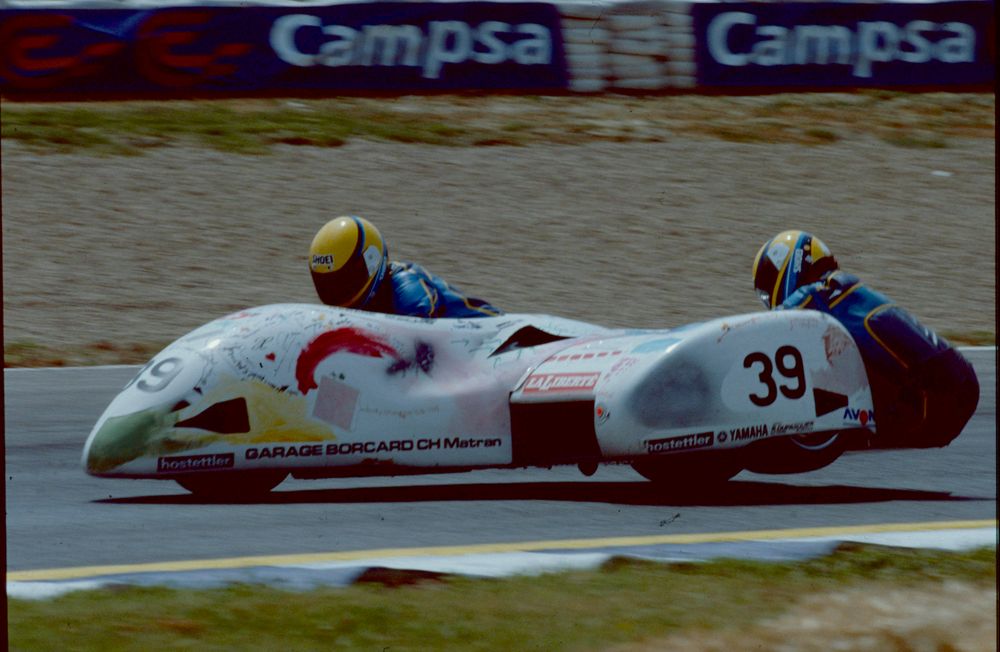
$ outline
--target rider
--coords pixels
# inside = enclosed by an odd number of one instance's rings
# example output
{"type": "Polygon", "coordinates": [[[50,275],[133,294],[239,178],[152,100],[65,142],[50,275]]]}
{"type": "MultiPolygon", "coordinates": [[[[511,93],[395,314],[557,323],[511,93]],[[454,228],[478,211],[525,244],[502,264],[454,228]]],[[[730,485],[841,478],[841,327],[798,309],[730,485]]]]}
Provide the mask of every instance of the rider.
{"type": "Polygon", "coordinates": [[[805,231],[789,230],[781,233],[765,243],[757,254],[753,266],[754,286],[767,309],[814,309],[830,314],[850,332],[859,349],[869,377],[875,409],[879,447],[943,447],[956,438],[976,409],[979,397],[979,384],[971,364],[945,340],[883,295],[867,287],[855,276],[839,270],[838,262],[823,242],[805,231]]]}
{"type": "Polygon", "coordinates": [[[387,246],[379,230],[368,220],[354,216],[343,216],[331,220],[318,231],[311,244],[309,263],[312,278],[320,299],[328,305],[393,314],[432,318],[462,318],[495,316],[503,313],[485,301],[467,296],[415,263],[389,261],[387,246]]]}

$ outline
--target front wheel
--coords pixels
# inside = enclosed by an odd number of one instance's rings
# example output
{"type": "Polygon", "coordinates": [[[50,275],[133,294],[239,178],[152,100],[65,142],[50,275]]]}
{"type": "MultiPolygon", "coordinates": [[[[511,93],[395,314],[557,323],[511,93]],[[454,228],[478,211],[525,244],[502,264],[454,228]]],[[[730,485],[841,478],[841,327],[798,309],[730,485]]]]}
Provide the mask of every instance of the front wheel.
{"type": "Polygon", "coordinates": [[[224,473],[209,473],[178,477],[174,479],[184,488],[201,498],[231,500],[236,500],[258,498],[267,494],[287,477],[287,471],[240,471],[224,473]]]}
{"type": "Polygon", "coordinates": [[[636,459],[630,464],[642,476],[662,487],[674,489],[679,488],[706,488],[723,484],[741,471],[743,467],[732,455],[718,453],[710,454],[698,453],[688,453],[636,459]]]}

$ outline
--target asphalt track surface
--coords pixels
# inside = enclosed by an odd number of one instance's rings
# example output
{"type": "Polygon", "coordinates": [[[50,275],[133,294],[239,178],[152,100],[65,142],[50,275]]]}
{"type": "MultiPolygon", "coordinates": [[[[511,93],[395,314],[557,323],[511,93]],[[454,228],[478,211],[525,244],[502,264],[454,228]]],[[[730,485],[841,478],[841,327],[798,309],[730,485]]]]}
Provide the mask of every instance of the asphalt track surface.
{"type": "Polygon", "coordinates": [[[268,499],[256,503],[218,504],[198,500],[171,481],[94,479],[81,470],[80,457],[85,437],[103,409],[135,371],[136,367],[4,370],[8,571],[213,559],[251,556],[621,537],[990,519],[996,519],[996,350],[991,348],[965,351],[978,372],[982,388],[979,410],[959,438],[946,449],[852,454],[819,471],[801,475],[765,476],[743,472],[715,495],[662,495],[626,466],[606,466],[587,479],[574,468],[482,471],[462,474],[314,481],[286,480],[268,499]]]}

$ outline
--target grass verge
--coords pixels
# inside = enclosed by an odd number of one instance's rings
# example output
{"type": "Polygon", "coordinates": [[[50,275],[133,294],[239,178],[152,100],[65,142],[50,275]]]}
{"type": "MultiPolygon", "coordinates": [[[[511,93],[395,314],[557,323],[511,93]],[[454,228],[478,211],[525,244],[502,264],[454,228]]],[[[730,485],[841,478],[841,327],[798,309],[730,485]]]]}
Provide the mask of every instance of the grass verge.
{"type": "Polygon", "coordinates": [[[107,341],[99,341],[77,346],[56,347],[31,341],[4,342],[4,367],[58,367],[127,364],[143,364],[166,346],[168,342],[156,343],[115,343],[107,341]]]}
{"type": "Polygon", "coordinates": [[[273,145],[339,147],[353,138],[450,146],[524,145],[545,143],[574,144],[596,141],[641,142],[669,140],[676,137],[717,139],[746,143],[794,143],[820,146],[859,136],[870,136],[893,146],[913,148],[942,148],[954,137],[994,138],[994,95],[987,93],[936,93],[912,94],[865,90],[857,93],[791,94],[742,97],[711,97],[692,95],[641,97],[613,96],[407,96],[395,98],[281,99],[243,99],[192,101],[149,101],[43,104],[2,103],[2,139],[17,140],[41,152],[85,151],[105,155],[138,155],[150,149],[177,143],[197,143],[223,151],[245,154],[266,154],[273,145]]]}
{"type": "MultiPolygon", "coordinates": [[[[144,364],[157,353],[165,348],[169,342],[135,342],[119,343],[100,341],[73,346],[57,347],[27,340],[15,342],[4,343],[3,354],[3,367],[82,367],[96,365],[131,364],[144,364]]],[[[954,344],[961,346],[996,346],[997,341],[996,334],[988,331],[975,331],[964,333],[945,331],[942,335],[954,344]]]]}
{"type": "MultiPolygon", "coordinates": [[[[828,557],[797,563],[770,563],[721,560],[702,564],[665,564],[615,558],[597,570],[492,580],[446,577],[401,586],[367,585],[296,592],[246,585],[211,590],[183,591],[161,588],[126,588],[78,592],[48,601],[9,601],[9,631],[12,650],[280,649],[441,650],[596,650],[685,633],[719,632],[730,635],[760,627],[812,595],[862,589],[868,594],[895,590],[933,592],[943,584],[981,590],[995,586],[996,556],[994,548],[961,553],[845,545],[828,557]]],[[[996,623],[994,609],[975,616],[980,621],[996,623]]]]}
{"type": "Polygon", "coordinates": [[[963,332],[945,331],[941,334],[951,342],[959,345],[980,346],[996,346],[996,333],[988,331],[975,331],[963,332]]]}
{"type": "MultiPolygon", "coordinates": [[[[143,364],[168,345],[168,342],[153,342],[115,343],[107,341],[99,341],[73,346],[52,346],[30,341],[17,341],[4,344],[4,367],[53,367],[134,364],[143,364]]],[[[943,332],[943,336],[956,345],[989,346],[996,346],[996,334],[988,331],[974,331],[970,332],[943,332]]]]}

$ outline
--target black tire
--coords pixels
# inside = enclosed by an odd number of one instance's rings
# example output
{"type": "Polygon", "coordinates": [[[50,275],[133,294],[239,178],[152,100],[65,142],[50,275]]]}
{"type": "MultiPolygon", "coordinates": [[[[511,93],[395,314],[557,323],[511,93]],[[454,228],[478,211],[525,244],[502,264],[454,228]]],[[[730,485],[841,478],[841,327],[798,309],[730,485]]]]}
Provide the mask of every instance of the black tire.
{"type": "Polygon", "coordinates": [[[833,463],[846,450],[848,438],[841,432],[822,432],[775,438],[754,444],[748,452],[748,457],[745,465],[747,470],[761,474],[787,474],[814,471],[833,463]]]}
{"type": "Polygon", "coordinates": [[[176,477],[175,479],[182,487],[201,498],[217,500],[237,500],[258,498],[266,495],[287,477],[287,471],[240,471],[236,472],[211,473],[176,477]]]}
{"type": "Polygon", "coordinates": [[[743,468],[742,464],[732,455],[720,453],[689,453],[647,457],[633,460],[631,465],[639,474],[661,487],[670,489],[691,488],[708,488],[721,485],[739,473],[743,468]]]}

